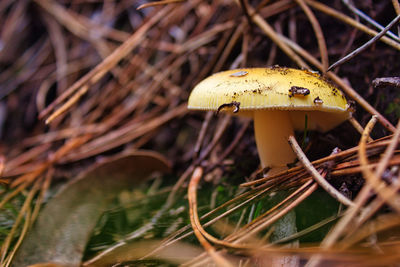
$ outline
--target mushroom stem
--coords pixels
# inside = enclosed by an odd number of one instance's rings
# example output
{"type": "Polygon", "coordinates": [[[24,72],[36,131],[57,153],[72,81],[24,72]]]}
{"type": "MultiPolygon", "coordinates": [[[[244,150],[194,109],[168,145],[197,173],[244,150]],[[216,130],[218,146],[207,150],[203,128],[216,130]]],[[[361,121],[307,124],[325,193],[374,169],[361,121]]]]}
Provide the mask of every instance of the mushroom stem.
{"type": "MultiPolygon", "coordinates": [[[[292,162],[296,159],[296,155],[293,151],[288,141],[289,136],[294,134],[292,123],[289,115],[289,111],[271,110],[258,110],[254,112],[254,126],[255,138],[262,168],[269,167],[271,168],[266,175],[269,176],[277,173],[287,168],[287,164],[292,162]]],[[[297,232],[295,211],[291,210],[290,212],[277,221],[274,225],[274,231],[271,238],[271,241],[276,241],[294,234],[297,232]]],[[[272,259],[272,266],[286,266],[295,267],[299,266],[299,258],[296,256],[285,256],[283,257],[276,257],[272,259]]],[[[279,196],[276,196],[275,201],[280,201],[289,194],[286,192],[280,192],[279,196]]],[[[298,247],[298,240],[289,245],[293,247],[298,247]]]]}
{"type": "Polygon", "coordinates": [[[277,172],[285,168],[288,163],[292,163],[296,158],[296,155],[288,142],[289,135],[293,135],[294,132],[291,120],[289,115],[289,111],[271,110],[256,110],[254,113],[254,126],[255,138],[258,151],[262,167],[270,167],[271,169],[268,175],[272,175],[272,172],[277,172]]]}

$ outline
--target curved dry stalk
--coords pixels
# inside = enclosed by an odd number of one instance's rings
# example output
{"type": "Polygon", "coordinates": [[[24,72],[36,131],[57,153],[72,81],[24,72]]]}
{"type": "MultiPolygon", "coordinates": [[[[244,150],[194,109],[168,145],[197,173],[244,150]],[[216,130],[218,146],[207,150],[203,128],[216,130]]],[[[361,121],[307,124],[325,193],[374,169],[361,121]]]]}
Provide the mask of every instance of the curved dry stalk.
{"type": "MultiPolygon", "coordinates": [[[[197,211],[197,206],[195,210],[193,207],[193,218],[196,223],[196,230],[205,238],[215,244],[226,247],[230,248],[239,249],[252,250],[257,249],[257,245],[238,244],[218,239],[213,236],[209,234],[205,230],[201,224],[197,211]]],[[[222,218],[230,214],[235,210],[253,200],[264,193],[269,190],[269,188],[264,190],[244,201],[236,207],[218,216],[205,224],[205,226],[208,226],[222,218]]],[[[201,178],[194,177],[196,170],[195,168],[189,187],[192,186],[192,187],[196,186],[196,188],[198,183],[201,178]]],[[[192,202],[196,200],[193,196],[189,196],[189,202],[191,211],[192,209],[192,202]]],[[[196,192],[190,191],[193,195],[194,192],[197,195],[197,189],[193,188],[191,189],[196,190],[196,192]]],[[[207,216],[211,214],[210,212],[202,216],[202,218],[207,216]]],[[[220,206],[212,211],[213,212],[221,208],[220,206]]],[[[199,175],[200,170],[195,174],[199,175]]],[[[195,229],[192,230],[196,235],[195,229]]],[[[222,206],[227,206],[226,203],[222,206]]],[[[197,167],[198,170],[201,167],[197,167]]],[[[201,171],[202,173],[202,168],[201,171]]],[[[230,202],[232,201],[227,201],[230,202]]]]}
{"type": "MultiPolygon", "coordinates": [[[[320,246],[322,250],[329,250],[346,230],[351,222],[364,204],[369,195],[371,188],[369,184],[365,184],[359,193],[354,201],[355,205],[348,208],[344,216],[334,227],[329,234],[325,237],[320,246]]],[[[360,152],[360,147],[365,143],[377,120],[377,116],[372,116],[371,120],[368,123],[365,128],[360,141],[359,150],[360,152]]],[[[316,255],[307,262],[306,267],[316,267],[320,263],[321,257],[320,255],[316,255]]]]}
{"type": "MultiPolygon", "coordinates": [[[[220,240],[207,233],[201,225],[197,212],[197,204],[196,200],[197,196],[197,185],[202,176],[203,171],[201,167],[197,167],[193,173],[188,190],[188,194],[190,209],[191,222],[194,233],[207,252],[217,264],[228,264],[224,262],[224,258],[220,259],[220,255],[216,254],[215,248],[210,245],[207,241],[208,240],[216,244],[227,247],[238,249],[252,250],[273,251],[278,252],[278,250],[265,247],[261,247],[256,245],[237,244],[235,243],[240,241],[235,234],[227,238],[234,242],[229,242],[220,240]]],[[[314,191],[317,187],[316,184],[309,186],[313,182],[310,179],[309,181],[279,204],[281,204],[292,198],[296,194],[298,194],[308,187],[308,189],[302,193],[303,194],[282,210],[277,212],[266,222],[262,222],[262,228],[266,227],[274,222],[291,210],[314,191]]],[[[293,251],[293,249],[289,249],[288,251],[280,251],[283,252],[293,251]]],[[[260,227],[252,230],[261,230],[260,227]]],[[[242,238],[247,238],[247,236],[242,236],[242,238]]]]}
{"type": "Polygon", "coordinates": [[[322,71],[324,74],[327,70],[328,72],[329,61],[327,48],[325,39],[323,33],[323,32],[319,23],[312,11],[304,1],[305,0],[296,0],[296,1],[301,7],[308,18],[314,30],[315,34],[317,40],[321,58],[322,66],[322,71]]]}
{"type": "Polygon", "coordinates": [[[201,232],[202,228],[199,221],[197,210],[197,186],[203,174],[203,169],[200,167],[196,167],[192,175],[188,188],[188,194],[190,218],[191,223],[193,231],[197,238],[200,243],[206,251],[218,266],[233,266],[229,261],[219,254],[213,246],[206,240],[201,232]]]}
{"type": "MultiPolygon", "coordinates": [[[[227,207],[242,199],[243,199],[240,204],[219,215],[205,223],[204,222],[204,227],[208,227],[219,220],[231,214],[242,207],[265,193],[271,189],[269,188],[265,188],[259,192],[255,192],[256,190],[246,192],[229,200],[221,205],[217,207],[213,210],[203,215],[202,215],[200,219],[205,219],[214,214],[222,209],[227,207]]],[[[183,239],[192,234],[194,232],[189,232],[184,234],[180,236],[178,236],[190,228],[186,226],[182,228],[175,234],[164,241],[162,245],[158,248],[154,250],[146,256],[146,258],[152,255],[158,251],[158,250],[163,248],[183,239]]],[[[248,247],[238,246],[234,246],[234,248],[243,249],[248,249],[248,247]]],[[[231,247],[228,245],[231,243],[228,243],[227,247],[231,247]]],[[[191,172],[193,172],[193,168],[191,172]]]]}
{"type": "Polygon", "coordinates": [[[321,175],[315,168],[308,159],[297,142],[294,136],[289,136],[289,142],[292,147],[298,158],[302,163],[306,169],[318,184],[330,195],[341,203],[347,206],[354,206],[354,203],[342,194],[326,181],[321,175]]]}
{"type": "Polygon", "coordinates": [[[393,136],[392,140],[386,150],[380,162],[377,167],[375,173],[372,171],[368,161],[365,144],[366,144],[366,138],[362,138],[360,142],[359,149],[360,167],[367,185],[378,194],[378,196],[384,200],[388,204],[398,212],[400,212],[399,200],[398,197],[393,197],[393,194],[388,195],[390,189],[388,189],[384,182],[380,180],[383,173],[387,166],[389,160],[393,154],[394,150],[397,146],[400,135],[400,123],[398,129],[393,136]]]}
{"type": "Polygon", "coordinates": [[[399,142],[400,134],[400,120],[399,120],[397,125],[396,130],[392,137],[388,146],[376,170],[375,175],[379,177],[381,177],[382,176],[385,169],[386,169],[387,165],[393,154],[399,142]]]}

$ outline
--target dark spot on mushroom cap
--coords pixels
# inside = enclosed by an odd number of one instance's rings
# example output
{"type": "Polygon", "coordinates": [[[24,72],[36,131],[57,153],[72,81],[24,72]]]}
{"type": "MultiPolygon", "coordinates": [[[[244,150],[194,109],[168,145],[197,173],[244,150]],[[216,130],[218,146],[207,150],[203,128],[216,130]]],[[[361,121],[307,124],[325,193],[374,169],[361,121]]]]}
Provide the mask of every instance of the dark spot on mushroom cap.
{"type": "Polygon", "coordinates": [[[323,104],[323,100],[318,97],[320,96],[318,96],[313,100],[314,104],[318,105],[322,105],[323,104]]]}
{"type": "Polygon", "coordinates": [[[223,109],[229,107],[234,107],[233,113],[237,113],[239,110],[240,106],[240,102],[233,101],[230,103],[225,103],[219,106],[216,113],[218,115],[219,112],[223,109]]]}
{"type": "Polygon", "coordinates": [[[305,96],[310,94],[310,90],[306,88],[297,86],[292,86],[289,90],[289,97],[298,96],[305,96]]]}

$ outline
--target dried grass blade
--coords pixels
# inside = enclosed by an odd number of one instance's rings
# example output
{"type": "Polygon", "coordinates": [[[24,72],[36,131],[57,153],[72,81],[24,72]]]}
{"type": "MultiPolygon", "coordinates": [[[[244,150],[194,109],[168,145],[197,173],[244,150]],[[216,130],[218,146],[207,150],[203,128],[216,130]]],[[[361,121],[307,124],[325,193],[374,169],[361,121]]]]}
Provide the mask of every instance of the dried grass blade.
{"type": "Polygon", "coordinates": [[[5,260],[5,262],[2,266],[6,267],[11,266],[12,262],[13,259],[18,249],[21,245],[32,222],[31,209],[29,206],[26,210],[25,215],[25,220],[17,241],[16,244],[15,244],[5,260]]]}
{"type": "MultiPolygon", "coordinates": [[[[30,190],[25,200],[11,229],[4,241],[0,249],[0,263],[2,266],[8,262],[8,264],[11,262],[13,254],[9,254],[9,249],[13,238],[16,233],[19,226],[24,216],[30,215],[27,218],[26,216],[25,225],[28,225],[23,229],[30,225],[30,217],[31,215],[30,210],[30,206],[33,200],[33,199],[37,192],[41,183],[40,179],[36,181],[33,186],[30,190]],[[10,258],[6,258],[10,255],[10,258]]],[[[18,238],[21,240],[21,236],[23,239],[24,233],[18,238]]],[[[22,242],[20,241],[19,244],[22,242]]]]}
{"type": "MultiPolygon", "coordinates": [[[[153,16],[130,36],[123,44],[116,49],[108,56],[98,65],[87,74],[80,79],[76,82],[63,93],[52,103],[38,115],[41,119],[46,116],[59,104],[69,97],[74,94],[83,95],[82,92],[86,91],[85,87],[95,83],[99,80],[119,62],[123,58],[129,54],[134,48],[136,48],[145,37],[145,33],[155,24],[167,14],[172,8],[171,6],[167,6],[159,11],[153,16]]],[[[47,124],[51,122],[51,120],[47,120],[47,124]]],[[[53,115],[52,119],[56,118],[53,115]]],[[[62,109],[62,106],[59,108],[62,109]]]]}
{"type": "Polygon", "coordinates": [[[371,39],[363,45],[331,65],[328,69],[328,71],[344,63],[357,55],[362,52],[374,43],[383,37],[384,34],[394,25],[400,20],[400,15],[399,15],[389,23],[384,29],[371,39]]]}
{"type": "Polygon", "coordinates": [[[243,228],[235,235],[235,242],[239,242],[249,236],[251,236],[260,231],[270,226],[271,225],[299,204],[305,199],[313,192],[317,189],[318,185],[312,182],[312,180],[308,180],[308,182],[306,182],[277,205],[272,209],[261,215],[254,221],[250,224],[243,228]],[[287,205],[280,210],[277,209],[283,205],[287,205]]]}

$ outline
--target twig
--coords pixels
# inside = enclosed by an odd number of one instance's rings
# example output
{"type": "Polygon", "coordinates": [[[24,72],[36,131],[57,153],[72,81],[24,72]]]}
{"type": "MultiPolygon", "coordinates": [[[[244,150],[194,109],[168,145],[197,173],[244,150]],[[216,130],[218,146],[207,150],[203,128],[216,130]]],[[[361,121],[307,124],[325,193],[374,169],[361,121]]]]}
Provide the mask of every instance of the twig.
{"type": "Polygon", "coordinates": [[[400,88],[400,77],[385,77],[383,78],[377,78],[372,81],[372,85],[375,87],[393,86],[399,88],[400,88]]]}
{"type": "Polygon", "coordinates": [[[328,71],[340,65],[349,60],[357,55],[362,52],[378,40],[383,37],[384,34],[394,25],[400,20],[400,15],[399,15],[394,19],[378,34],[366,43],[357,49],[350,53],[346,56],[339,60],[333,64],[328,68],[328,71]]]}
{"type": "Polygon", "coordinates": [[[299,160],[300,160],[307,170],[318,184],[323,188],[324,188],[326,192],[341,203],[347,206],[354,206],[354,203],[342,194],[326,181],[321,175],[315,168],[308,159],[297,142],[294,136],[289,136],[289,142],[291,145],[299,160]]]}
{"type": "Polygon", "coordinates": [[[138,7],[137,6],[137,10],[140,10],[145,8],[157,6],[170,4],[173,3],[177,3],[185,1],[183,0],[162,0],[154,2],[153,2],[142,4],[138,7]]]}
{"type": "Polygon", "coordinates": [[[193,173],[189,184],[188,191],[189,208],[191,225],[195,235],[200,243],[206,251],[218,266],[234,266],[230,262],[218,253],[215,249],[204,237],[201,233],[199,229],[201,227],[198,216],[197,211],[197,186],[203,174],[203,169],[200,167],[196,167],[193,173]]]}

